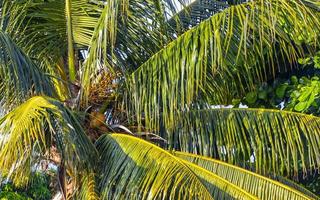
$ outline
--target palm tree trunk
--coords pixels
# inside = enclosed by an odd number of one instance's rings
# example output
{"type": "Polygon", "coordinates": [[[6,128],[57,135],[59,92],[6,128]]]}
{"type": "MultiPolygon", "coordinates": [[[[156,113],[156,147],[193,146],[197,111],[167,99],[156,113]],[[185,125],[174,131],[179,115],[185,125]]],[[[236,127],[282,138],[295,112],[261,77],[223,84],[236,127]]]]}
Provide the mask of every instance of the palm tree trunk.
{"type": "Polygon", "coordinates": [[[62,193],[63,199],[66,200],[67,198],[67,190],[66,183],[67,185],[66,180],[66,172],[64,160],[62,160],[58,170],[58,175],[60,188],[62,193]]]}

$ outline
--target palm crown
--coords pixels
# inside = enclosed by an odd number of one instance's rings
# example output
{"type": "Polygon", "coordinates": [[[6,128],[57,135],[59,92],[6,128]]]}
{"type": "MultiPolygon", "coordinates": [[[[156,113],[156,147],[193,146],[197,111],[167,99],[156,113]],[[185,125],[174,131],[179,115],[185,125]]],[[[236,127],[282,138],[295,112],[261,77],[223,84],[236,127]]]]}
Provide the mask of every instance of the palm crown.
{"type": "Polygon", "coordinates": [[[302,187],[282,177],[294,178],[299,173],[309,174],[320,167],[320,119],[315,116],[287,111],[263,109],[216,108],[212,110],[212,105],[224,105],[254,89],[263,82],[272,80],[279,74],[296,70],[298,58],[314,53],[318,49],[320,25],[319,5],[318,1],[255,0],[247,2],[237,1],[208,1],[204,7],[199,0],[188,6],[189,1],[179,0],[184,10],[177,12],[177,1],[171,0],[23,0],[19,1],[1,0],[0,11],[0,51],[0,102],[5,114],[0,120],[0,171],[18,185],[27,185],[36,165],[45,160],[55,163],[61,190],[65,198],[86,199],[242,199],[317,199],[318,197],[302,187]],[[112,119],[104,117],[107,110],[112,119]]]}

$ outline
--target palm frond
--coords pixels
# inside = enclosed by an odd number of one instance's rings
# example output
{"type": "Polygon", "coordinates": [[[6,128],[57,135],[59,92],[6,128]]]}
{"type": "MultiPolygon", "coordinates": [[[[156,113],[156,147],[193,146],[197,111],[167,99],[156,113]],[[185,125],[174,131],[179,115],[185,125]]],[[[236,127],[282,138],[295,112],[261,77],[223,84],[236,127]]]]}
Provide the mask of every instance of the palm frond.
{"type": "Polygon", "coordinates": [[[54,87],[49,76],[44,73],[11,39],[6,33],[0,31],[0,92],[1,98],[5,98],[6,102],[10,103],[15,101],[20,98],[22,100],[27,97],[31,94],[39,94],[54,95],[55,93],[54,87]]]}
{"type": "Polygon", "coordinates": [[[225,179],[220,177],[216,174],[191,162],[186,162],[186,160],[181,161],[187,166],[194,172],[207,188],[210,193],[211,193],[214,199],[260,199],[256,196],[251,194],[251,193],[244,190],[240,187],[237,186],[225,179]]]}
{"type": "Polygon", "coordinates": [[[79,193],[78,199],[83,200],[99,200],[100,198],[97,189],[97,178],[94,172],[86,172],[86,174],[83,174],[81,180],[81,185],[79,193]]]}
{"type": "Polygon", "coordinates": [[[230,4],[226,1],[220,1],[216,0],[212,1],[194,0],[193,2],[189,4],[183,9],[178,13],[170,18],[168,22],[171,26],[176,27],[177,31],[182,31],[182,32],[191,28],[197,25],[206,19],[217,13],[222,11],[230,6],[230,4]]]}
{"type": "Polygon", "coordinates": [[[75,44],[77,44],[80,48],[89,47],[90,47],[91,41],[95,33],[94,31],[99,22],[99,17],[102,15],[103,11],[103,2],[101,1],[93,1],[89,3],[85,0],[81,0],[79,1],[72,1],[71,8],[72,16],[72,21],[73,37],[75,44]]]}
{"type": "MultiPolygon", "coordinates": [[[[178,11],[177,4],[183,7],[189,3],[189,0],[158,0],[136,1],[118,0],[106,5],[100,14],[90,42],[90,47],[88,56],[83,67],[83,72],[81,80],[83,86],[82,97],[82,101],[87,103],[89,91],[87,86],[91,84],[97,74],[101,74],[101,71],[120,71],[122,75],[126,75],[134,70],[176,37],[178,33],[176,29],[171,26],[168,19],[178,11]]],[[[179,22],[179,16],[174,18],[179,22]]]]}
{"type": "Polygon", "coordinates": [[[47,2],[52,9],[48,11],[46,7],[41,6],[41,2],[25,1],[10,1],[4,0],[0,3],[2,7],[0,19],[1,28],[11,39],[32,61],[42,72],[48,74],[55,87],[58,96],[62,101],[68,96],[68,92],[66,86],[65,72],[61,55],[64,55],[64,48],[60,45],[67,43],[62,40],[54,36],[61,36],[65,35],[65,31],[61,30],[61,26],[65,25],[63,17],[65,16],[59,14],[61,4],[55,2],[54,6],[47,2]],[[32,16],[32,12],[38,13],[32,16]],[[60,27],[54,30],[52,27],[60,27]]]}
{"type": "Polygon", "coordinates": [[[304,3],[309,4],[309,6],[313,7],[319,11],[320,11],[320,2],[319,1],[311,0],[303,0],[304,3]]]}
{"type": "Polygon", "coordinates": [[[88,45],[101,9],[94,3],[90,3],[86,0],[71,1],[71,6],[66,7],[66,3],[64,0],[42,1],[35,2],[33,1],[23,1],[15,2],[4,0],[3,4],[9,8],[4,11],[8,23],[6,31],[10,33],[15,40],[19,41],[19,45],[30,55],[38,60],[43,61],[43,58],[50,61],[54,64],[62,57],[66,55],[68,48],[68,38],[67,29],[71,28],[72,32],[68,35],[73,37],[72,44],[75,49],[85,47],[82,45],[88,45]],[[68,13],[71,14],[69,22],[67,26],[66,13],[66,8],[71,8],[68,13]]]}
{"type": "Polygon", "coordinates": [[[78,120],[74,114],[60,102],[47,97],[37,96],[30,99],[0,119],[1,146],[0,147],[0,168],[3,173],[7,172],[14,182],[19,185],[24,184],[28,181],[33,165],[40,156],[44,156],[50,152],[50,147],[55,144],[60,154],[61,158],[69,164],[72,163],[74,167],[80,168],[83,167],[91,167],[95,156],[96,151],[93,145],[85,134],[78,120]]]}
{"type": "Polygon", "coordinates": [[[299,172],[307,173],[307,170],[315,170],[319,169],[320,161],[320,118],[314,116],[291,112],[275,110],[261,109],[210,109],[206,110],[198,110],[187,112],[175,117],[175,127],[161,137],[168,138],[169,148],[179,149],[179,150],[212,157],[238,165],[242,165],[254,168],[258,172],[264,174],[273,173],[279,175],[295,175],[299,172]]]}
{"type": "Polygon", "coordinates": [[[314,191],[312,192],[306,188],[304,188],[306,187],[300,184],[302,183],[296,182],[288,178],[281,176],[273,176],[272,179],[276,180],[281,183],[286,185],[289,186],[289,187],[299,191],[304,194],[308,195],[308,196],[313,198],[314,199],[319,199],[319,196],[315,195],[314,191]]]}
{"type": "Polygon", "coordinates": [[[268,80],[280,73],[292,70],[298,58],[308,52],[314,51],[314,47],[319,45],[318,37],[320,30],[319,12],[307,6],[300,1],[272,0],[260,0],[232,6],[204,21],[182,35],[155,54],[128,77],[126,98],[128,111],[130,116],[137,115],[136,120],[141,124],[143,115],[147,127],[151,129],[159,129],[159,117],[161,112],[165,124],[169,127],[174,120],[175,112],[182,110],[186,110],[200,102],[211,104],[227,104],[235,97],[240,96],[256,87],[256,85],[268,80]]]}
{"type": "Polygon", "coordinates": [[[76,78],[75,59],[74,43],[73,36],[72,21],[71,14],[72,16],[71,9],[72,5],[72,0],[66,0],[65,3],[65,14],[67,22],[67,31],[68,55],[68,59],[69,77],[71,82],[75,82],[76,78]]]}
{"type": "Polygon", "coordinates": [[[124,4],[124,8],[123,12],[126,16],[128,0],[116,0],[112,1],[105,6],[101,12],[97,21],[92,37],[90,37],[90,46],[88,56],[84,64],[83,71],[81,79],[82,87],[83,91],[82,92],[83,101],[87,103],[87,98],[89,95],[89,90],[91,83],[92,77],[102,70],[107,69],[112,69],[111,64],[113,63],[108,59],[108,54],[113,53],[113,49],[115,44],[117,30],[118,28],[117,22],[118,18],[118,13],[121,7],[121,4],[124,4]]]}
{"type": "Polygon", "coordinates": [[[228,164],[224,162],[216,160],[210,158],[187,153],[179,152],[173,152],[173,155],[183,159],[189,161],[214,173],[236,185],[248,192],[256,196],[260,199],[277,199],[281,200],[292,199],[319,199],[318,197],[305,189],[303,191],[308,192],[305,194],[299,191],[279,182],[273,180],[236,166],[228,164]]]}
{"type": "MultiPolygon", "coordinates": [[[[120,71],[125,74],[135,69],[148,59],[152,55],[158,51],[166,44],[172,40],[172,34],[168,32],[171,30],[166,19],[167,12],[176,12],[173,0],[156,0],[140,1],[116,0],[104,5],[99,16],[96,20],[96,25],[91,38],[88,56],[83,67],[83,72],[81,80],[84,89],[82,93],[83,101],[86,102],[89,91],[87,86],[90,85],[93,78],[102,71],[120,71]]],[[[180,1],[184,5],[184,0],[180,1]]]]}
{"type": "Polygon", "coordinates": [[[36,2],[32,1],[15,1],[15,2],[4,0],[3,3],[11,4],[11,9],[8,9],[6,14],[9,19],[9,25],[6,29],[18,43],[20,47],[24,49],[27,54],[41,61],[44,58],[53,62],[57,62],[57,60],[67,53],[67,42],[65,10],[65,2],[60,0],[50,1],[40,1],[36,2]]]}
{"type": "Polygon", "coordinates": [[[120,134],[103,135],[97,142],[97,147],[101,156],[100,187],[103,198],[119,198],[142,199],[210,199],[214,197],[221,198],[255,199],[256,198],[234,185],[220,178],[214,174],[200,167],[188,162],[175,157],[158,147],[141,139],[131,136],[120,134]]]}

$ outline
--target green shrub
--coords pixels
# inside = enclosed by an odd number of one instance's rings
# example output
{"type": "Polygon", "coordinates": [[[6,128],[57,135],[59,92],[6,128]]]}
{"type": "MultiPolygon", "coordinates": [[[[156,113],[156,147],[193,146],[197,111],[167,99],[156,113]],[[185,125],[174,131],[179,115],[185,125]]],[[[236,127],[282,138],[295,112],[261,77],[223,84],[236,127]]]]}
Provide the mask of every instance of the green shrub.
{"type": "Polygon", "coordinates": [[[25,188],[18,188],[14,186],[9,182],[2,185],[0,189],[0,200],[47,200],[51,199],[51,193],[49,188],[50,180],[48,175],[41,173],[35,173],[32,180],[31,181],[29,186],[25,188]]]}

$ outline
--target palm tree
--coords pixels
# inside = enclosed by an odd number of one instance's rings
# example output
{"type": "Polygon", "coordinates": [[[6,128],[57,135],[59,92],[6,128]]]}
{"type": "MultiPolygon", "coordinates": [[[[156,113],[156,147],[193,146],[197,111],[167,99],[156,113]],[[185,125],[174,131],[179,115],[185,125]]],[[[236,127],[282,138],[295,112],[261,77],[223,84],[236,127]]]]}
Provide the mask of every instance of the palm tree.
{"type": "MultiPolygon", "coordinates": [[[[320,168],[320,117],[285,111],[262,109],[211,109],[212,105],[227,105],[233,99],[255,89],[260,83],[274,79],[278,74],[296,70],[298,58],[316,51],[319,46],[320,16],[316,0],[302,1],[273,0],[237,1],[208,1],[207,7],[198,6],[207,1],[198,1],[178,13],[176,0],[112,0],[24,0],[18,1],[2,0],[0,10],[0,89],[1,108],[6,113],[0,120],[1,143],[0,148],[0,171],[17,185],[27,185],[38,164],[48,160],[58,166],[57,178],[64,198],[85,199],[263,199],[318,199],[314,194],[282,176],[293,179],[300,173],[310,174],[320,168]],[[104,116],[107,111],[112,120],[104,116]]],[[[187,5],[188,1],[180,0],[181,5],[187,5]]]]}

